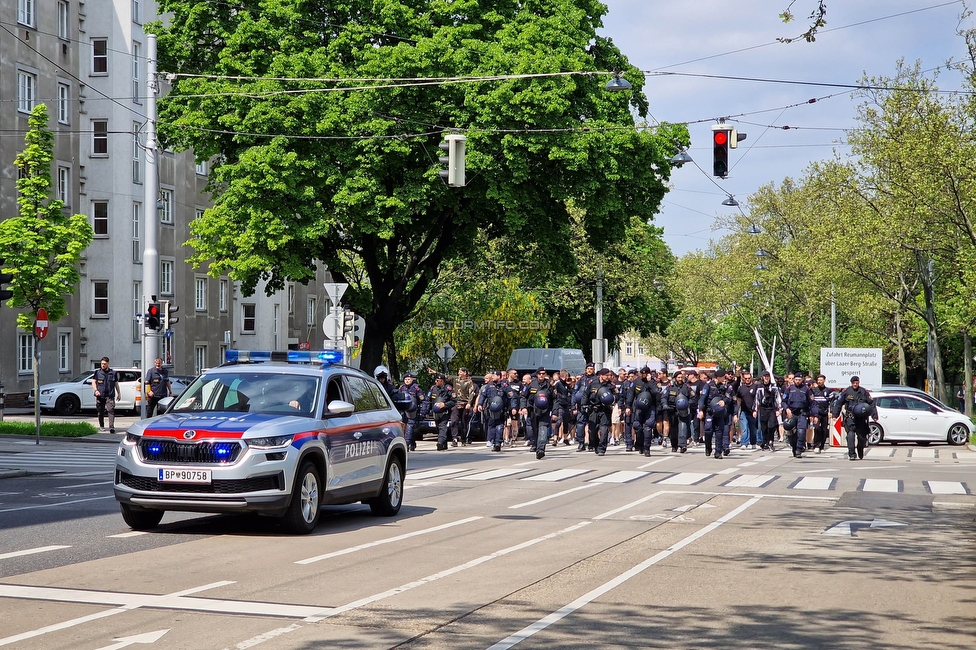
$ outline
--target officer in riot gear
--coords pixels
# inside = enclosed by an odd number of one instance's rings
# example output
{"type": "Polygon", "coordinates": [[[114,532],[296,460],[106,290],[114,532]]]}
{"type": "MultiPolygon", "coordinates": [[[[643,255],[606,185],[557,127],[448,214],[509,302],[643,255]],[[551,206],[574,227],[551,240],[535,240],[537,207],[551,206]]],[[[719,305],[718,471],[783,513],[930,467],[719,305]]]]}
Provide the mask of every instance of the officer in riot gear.
{"type": "Polygon", "coordinates": [[[403,382],[397,390],[398,395],[395,399],[406,404],[403,414],[405,425],[405,440],[409,451],[416,451],[416,443],[413,437],[417,419],[420,413],[425,397],[424,391],[416,382],[416,375],[408,371],[403,377],[403,382]]]}
{"type": "Polygon", "coordinates": [[[806,431],[813,401],[812,391],[805,385],[803,374],[798,372],[793,379],[793,384],[786,387],[782,399],[783,406],[786,410],[786,418],[796,417],[796,427],[788,433],[788,440],[792,448],[794,458],[801,458],[803,453],[806,440],[806,431]]]}
{"type": "Polygon", "coordinates": [[[508,413],[508,407],[506,395],[506,391],[501,382],[501,372],[492,370],[487,372],[485,376],[485,382],[480,391],[475,408],[476,412],[483,417],[487,440],[494,452],[500,452],[503,441],[505,423],[508,413]]]}
{"type": "Polygon", "coordinates": [[[822,374],[817,377],[816,383],[811,388],[813,399],[813,405],[811,411],[811,417],[814,431],[813,446],[814,452],[818,454],[823,452],[827,436],[831,403],[836,397],[835,392],[825,385],[826,376],[822,374]]]}
{"type": "Polygon", "coordinates": [[[722,458],[728,454],[729,443],[727,427],[731,403],[725,382],[725,374],[717,370],[712,374],[712,378],[701,393],[699,400],[699,417],[703,423],[706,455],[711,455],[712,449],[711,443],[714,442],[714,458],[722,458]]]}
{"type": "Polygon", "coordinates": [[[838,418],[843,413],[843,422],[847,436],[848,455],[850,460],[858,460],[863,458],[869,432],[869,417],[878,420],[877,409],[869,392],[860,385],[858,376],[851,376],[851,385],[843,390],[833,404],[833,415],[838,418]]]}
{"type": "Polygon", "coordinates": [[[446,382],[446,377],[441,374],[436,374],[434,380],[434,384],[428,394],[429,411],[433,416],[438,432],[437,451],[447,450],[448,446],[450,422],[450,413],[457,403],[452,389],[446,382]]]}
{"type": "Polygon", "coordinates": [[[576,408],[576,440],[578,447],[577,451],[581,452],[586,450],[587,445],[586,434],[586,428],[589,421],[590,410],[591,408],[588,404],[584,403],[584,398],[593,383],[598,381],[595,372],[595,364],[587,363],[585,370],[584,375],[579,378],[574,387],[573,401],[576,408]]]}
{"type": "Polygon", "coordinates": [[[534,449],[537,459],[544,458],[550,435],[551,414],[554,400],[554,391],[549,380],[547,370],[543,367],[539,367],[534,378],[528,385],[523,395],[521,403],[520,414],[528,419],[527,426],[535,433],[534,449]]]}
{"type": "Polygon", "coordinates": [[[597,381],[592,381],[582,398],[581,405],[589,409],[589,439],[590,445],[599,456],[604,456],[609,442],[609,431],[611,423],[612,411],[617,399],[613,382],[613,374],[607,367],[600,371],[597,381]]]}
{"type": "Polygon", "coordinates": [[[565,445],[569,446],[569,433],[572,411],[572,386],[569,382],[569,374],[567,370],[561,369],[552,384],[555,395],[554,399],[552,445],[557,446],[561,437],[565,445]]]}

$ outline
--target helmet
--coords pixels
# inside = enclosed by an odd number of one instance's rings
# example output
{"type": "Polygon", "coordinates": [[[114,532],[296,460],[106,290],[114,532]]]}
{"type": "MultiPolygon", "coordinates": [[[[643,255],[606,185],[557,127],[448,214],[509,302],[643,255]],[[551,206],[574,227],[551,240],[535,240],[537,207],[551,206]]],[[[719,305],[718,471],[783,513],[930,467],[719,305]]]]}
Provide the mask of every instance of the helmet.
{"type": "Polygon", "coordinates": [[[499,413],[503,410],[504,406],[504,399],[499,395],[495,395],[497,396],[492,397],[488,404],[488,408],[490,412],[495,413],[499,413]]]}
{"type": "Polygon", "coordinates": [[[579,405],[582,400],[583,395],[583,391],[576,391],[572,397],[572,405],[579,405]]]}
{"type": "Polygon", "coordinates": [[[395,397],[394,402],[395,407],[399,410],[409,412],[413,412],[417,410],[418,404],[417,400],[415,396],[405,392],[398,392],[395,397]]]}
{"type": "Polygon", "coordinates": [[[790,417],[784,418],[782,423],[784,430],[789,431],[796,429],[797,425],[797,419],[794,415],[790,417]]]}
{"type": "Polygon", "coordinates": [[[613,392],[610,388],[606,387],[601,387],[597,392],[597,398],[600,403],[605,406],[611,405],[615,402],[616,398],[613,392]]]}
{"type": "Polygon", "coordinates": [[[636,397],[634,404],[636,408],[642,409],[646,409],[650,406],[651,400],[650,394],[646,390],[636,397]]]}
{"type": "Polygon", "coordinates": [[[534,408],[540,411],[545,411],[549,410],[550,406],[550,400],[548,394],[541,391],[536,393],[534,400],[534,408]]]}
{"type": "Polygon", "coordinates": [[[679,395],[676,399],[675,403],[675,407],[679,415],[686,416],[690,411],[690,403],[688,399],[685,395],[679,395]]]}
{"type": "Polygon", "coordinates": [[[446,406],[443,401],[438,401],[433,404],[432,408],[433,412],[438,414],[442,413],[446,410],[446,406]]]}
{"type": "Polygon", "coordinates": [[[389,371],[387,367],[383,365],[379,365],[374,369],[373,374],[374,378],[378,378],[379,374],[385,374],[389,377],[389,371]]]}
{"type": "Polygon", "coordinates": [[[725,412],[726,405],[721,402],[726,401],[721,396],[712,398],[710,401],[709,406],[713,414],[720,414],[725,412]]]}
{"type": "Polygon", "coordinates": [[[855,417],[865,418],[869,416],[871,412],[871,405],[865,402],[860,402],[855,404],[852,410],[855,417]]]}

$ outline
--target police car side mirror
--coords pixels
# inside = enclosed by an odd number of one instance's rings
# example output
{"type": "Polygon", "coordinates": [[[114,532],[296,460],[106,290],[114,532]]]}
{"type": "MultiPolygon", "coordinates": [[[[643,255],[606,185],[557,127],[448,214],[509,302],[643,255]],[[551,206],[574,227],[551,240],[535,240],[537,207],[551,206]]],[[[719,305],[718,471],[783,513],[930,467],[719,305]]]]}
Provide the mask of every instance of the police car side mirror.
{"type": "Polygon", "coordinates": [[[326,416],[346,416],[350,415],[354,412],[355,408],[353,404],[340,400],[334,400],[328,404],[326,416]]]}

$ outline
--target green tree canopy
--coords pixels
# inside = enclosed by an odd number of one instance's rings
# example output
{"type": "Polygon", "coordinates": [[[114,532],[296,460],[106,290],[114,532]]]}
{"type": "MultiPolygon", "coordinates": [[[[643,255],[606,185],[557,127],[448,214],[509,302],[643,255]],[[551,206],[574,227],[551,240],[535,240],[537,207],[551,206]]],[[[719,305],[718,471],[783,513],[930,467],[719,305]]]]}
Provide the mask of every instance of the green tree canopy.
{"type": "Polygon", "coordinates": [[[160,11],[171,13],[170,22],[149,27],[159,35],[160,69],[178,74],[174,86],[160,106],[160,135],[173,147],[193,147],[198,157],[215,160],[211,177],[215,204],[191,227],[195,263],[211,261],[210,273],[227,272],[249,292],[264,278],[272,291],[289,279],[308,282],[320,261],[340,280],[350,271],[350,255],[359,260],[368,282],[349,298],[367,321],[362,363],[378,363],[384,345],[426,292],[445,260],[474,257],[477,232],[541,243],[526,264],[552,267],[571,246],[570,203],[583,210],[585,236],[598,251],[622,237],[631,216],[650,221],[666,191],[671,156],[690,141],[684,125],[636,129],[634,114],[647,115],[642,75],[609,40],[595,33],[607,8],[596,0],[453,0],[242,0],[232,3],[161,0],[160,11]],[[467,187],[449,189],[437,176],[438,143],[450,128],[467,135],[467,187]],[[602,88],[613,70],[620,70],[635,90],[612,94],[602,88]]]}

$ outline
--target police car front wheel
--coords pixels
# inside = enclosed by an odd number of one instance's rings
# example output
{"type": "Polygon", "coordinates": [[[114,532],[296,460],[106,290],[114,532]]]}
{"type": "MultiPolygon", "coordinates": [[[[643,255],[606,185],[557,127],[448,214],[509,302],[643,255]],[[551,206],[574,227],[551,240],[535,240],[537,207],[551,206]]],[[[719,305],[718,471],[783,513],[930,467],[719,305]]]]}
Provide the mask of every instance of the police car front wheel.
{"type": "Polygon", "coordinates": [[[122,503],[120,505],[121,513],[126,524],[131,528],[139,531],[150,530],[158,526],[165,512],[161,510],[146,509],[122,503]]]}
{"type": "Polygon", "coordinates": [[[295,533],[306,534],[314,530],[319,518],[320,506],[320,490],[321,482],[318,471],[312,462],[304,462],[297,474],[290,504],[284,518],[286,526],[295,533]]]}

